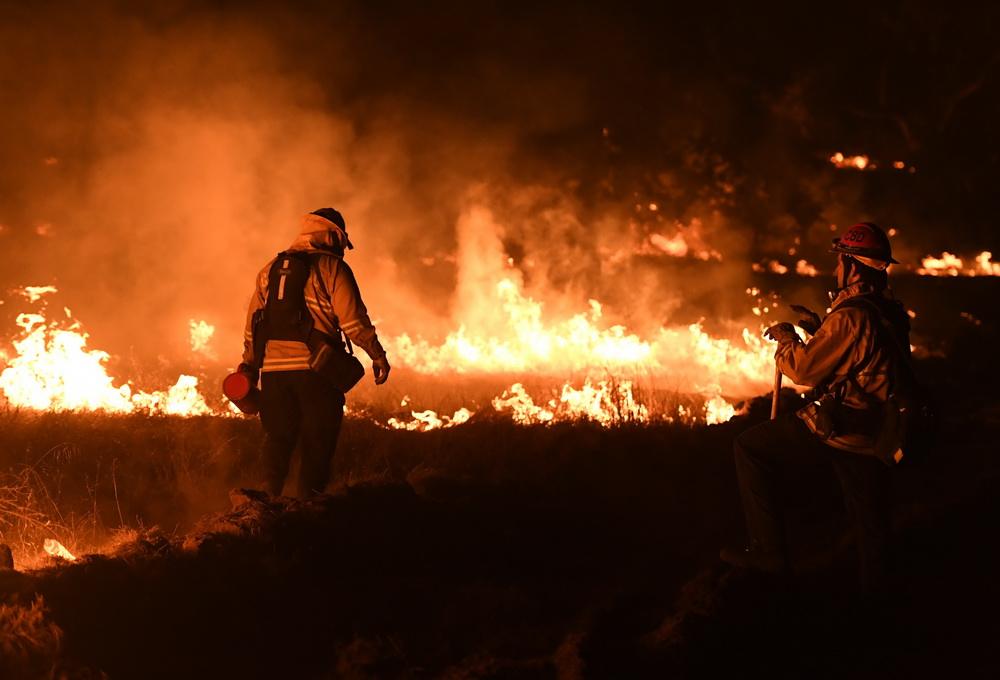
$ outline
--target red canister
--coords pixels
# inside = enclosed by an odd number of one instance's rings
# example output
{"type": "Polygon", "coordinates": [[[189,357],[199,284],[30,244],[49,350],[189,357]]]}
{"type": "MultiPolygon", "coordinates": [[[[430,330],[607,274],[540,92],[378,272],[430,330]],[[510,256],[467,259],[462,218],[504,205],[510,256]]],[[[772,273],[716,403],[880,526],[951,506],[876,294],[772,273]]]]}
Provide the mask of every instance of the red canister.
{"type": "Polygon", "coordinates": [[[223,381],[223,393],[243,414],[254,415],[259,412],[259,392],[249,373],[237,371],[228,375],[223,381]]]}

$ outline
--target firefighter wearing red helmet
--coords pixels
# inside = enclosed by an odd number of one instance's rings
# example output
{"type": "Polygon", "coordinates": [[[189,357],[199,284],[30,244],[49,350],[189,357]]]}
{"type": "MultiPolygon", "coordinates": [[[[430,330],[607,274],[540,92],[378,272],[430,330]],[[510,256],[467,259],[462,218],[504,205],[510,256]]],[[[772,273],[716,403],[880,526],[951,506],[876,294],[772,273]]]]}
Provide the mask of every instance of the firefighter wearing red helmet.
{"type": "Polygon", "coordinates": [[[899,264],[892,256],[891,245],[888,237],[882,229],[872,222],[861,222],[852,226],[840,237],[833,239],[833,245],[830,252],[848,255],[865,265],[880,271],[886,270],[890,264],[899,264]]]}
{"type": "Polygon", "coordinates": [[[745,430],[734,442],[736,468],[749,537],[746,547],[722,550],[721,559],[734,565],[772,573],[789,573],[791,568],[777,483],[787,470],[806,465],[833,464],[856,529],[862,585],[877,590],[885,581],[889,564],[889,472],[898,460],[881,460],[876,445],[900,361],[909,364],[909,319],[901,303],[893,298],[886,271],[895,262],[887,235],[874,223],[863,222],[853,225],[834,241],[830,252],[836,254],[836,289],[831,292],[831,309],[824,319],[804,307],[792,306],[806,316],[797,323],[811,338],[803,342],[790,322],[773,325],[765,334],[778,343],[775,356],[777,368],[796,384],[813,388],[802,408],[745,430]]]}

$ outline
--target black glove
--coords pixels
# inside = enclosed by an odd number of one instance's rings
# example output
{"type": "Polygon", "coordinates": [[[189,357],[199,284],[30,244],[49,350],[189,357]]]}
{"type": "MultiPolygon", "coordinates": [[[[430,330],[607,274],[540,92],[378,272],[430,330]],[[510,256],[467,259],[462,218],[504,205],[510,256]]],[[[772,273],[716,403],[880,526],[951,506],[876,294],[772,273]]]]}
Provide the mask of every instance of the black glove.
{"type": "Polygon", "coordinates": [[[789,343],[798,343],[800,339],[791,323],[786,322],[782,322],[769,327],[765,332],[765,337],[775,341],[782,345],[789,343]]]}
{"type": "Polygon", "coordinates": [[[259,371],[247,363],[242,363],[237,367],[236,372],[240,373],[244,373],[248,375],[252,385],[256,386],[259,378],[259,371]]]}
{"type": "Polygon", "coordinates": [[[792,310],[804,316],[798,320],[797,325],[805,330],[810,335],[815,335],[822,321],[818,314],[808,308],[801,305],[791,305],[792,310]]]}
{"type": "Polygon", "coordinates": [[[386,355],[381,356],[372,360],[372,365],[375,383],[377,385],[383,384],[387,379],[391,368],[386,355]]]}

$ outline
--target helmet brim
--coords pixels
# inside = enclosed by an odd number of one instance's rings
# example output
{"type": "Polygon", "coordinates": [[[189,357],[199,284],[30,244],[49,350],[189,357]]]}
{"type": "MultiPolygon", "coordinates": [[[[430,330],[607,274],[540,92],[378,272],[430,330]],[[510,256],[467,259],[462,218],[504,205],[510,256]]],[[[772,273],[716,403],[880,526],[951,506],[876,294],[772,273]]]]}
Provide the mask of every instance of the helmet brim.
{"type": "Polygon", "coordinates": [[[868,258],[889,264],[901,264],[890,255],[887,258],[884,253],[865,248],[857,248],[841,245],[841,238],[834,238],[832,247],[828,251],[829,253],[842,254],[853,256],[859,256],[868,258]]]}

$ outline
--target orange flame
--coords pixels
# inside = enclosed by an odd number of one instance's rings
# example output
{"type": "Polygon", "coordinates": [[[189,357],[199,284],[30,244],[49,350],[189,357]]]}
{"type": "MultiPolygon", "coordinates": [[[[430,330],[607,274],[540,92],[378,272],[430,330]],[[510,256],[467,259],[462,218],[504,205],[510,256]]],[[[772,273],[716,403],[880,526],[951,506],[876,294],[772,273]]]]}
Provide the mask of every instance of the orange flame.
{"type": "Polygon", "coordinates": [[[1000,276],[1000,263],[992,262],[992,253],[988,251],[983,251],[971,259],[975,264],[965,265],[966,260],[946,251],[942,253],[940,257],[928,256],[921,260],[922,267],[917,269],[917,274],[931,276],[1000,276]]]}
{"type": "Polygon", "coordinates": [[[817,268],[804,259],[800,259],[796,263],[795,273],[801,276],[815,277],[819,274],[817,268]]]}
{"type": "Polygon", "coordinates": [[[57,540],[49,538],[44,540],[43,547],[44,551],[51,556],[69,561],[74,561],[77,559],[62,543],[57,540]]]}
{"type": "Polygon", "coordinates": [[[700,392],[703,384],[721,385],[727,393],[746,393],[765,388],[771,368],[772,347],[757,335],[744,328],[737,339],[711,337],[699,323],[682,326],[664,326],[643,338],[622,325],[605,323],[603,306],[597,300],[589,300],[589,310],[562,319],[546,317],[544,302],[526,294],[520,272],[506,264],[490,211],[474,208],[460,220],[459,299],[453,317],[456,328],[437,343],[404,333],[388,340],[392,354],[408,367],[425,374],[466,373],[511,374],[526,373],[558,377],[573,374],[610,371],[617,375],[637,373],[669,381],[690,392],[700,392]]]}
{"type": "Polygon", "coordinates": [[[205,321],[199,321],[192,319],[189,322],[190,345],[193,352],[201,354],[209,358],[215,358],[215,353],[210,344],[215,332],[215,327],[205,321]]]}
{"type": "MultiPolygon", "coordinates": [[[[56,322],[50,322],[41,314],[21,313],[15,321],[21,329],[21,335],[12,342],[17,355],[5,361],[6,366],[0,374],[0,390],[9,404],[32,409],[58,411],[97,410],[122,413],[141,411],[152,413],[189,416],[214,413],[197,389],[197,378],[185,375],[179,377],[176,384],[164,391],[147,392],[134,391],[130,383],[116,385],[104,366],[110,357],[106,352],[87,348],[88,336],[77,321],[62,329],[56,322]]],[[[56,292],[52,286],[45,293],[56,292]]]]}
{"type": "Polygon", "coordinates": [[[846,155],[841,152],[836,152],[829,158],[830,162],[838,168],[843,169],[863,170],[876,168],[875,164],[873,164],[868,156],[863,154],[857,155],[846,155]]]}
{"type": "MultiPolygon", "coordinates": [[[[474,207],[459,222],[458,283],[452,330],[438,343],[403,333],[385,341],[393,358],[419,374],[529,374],[552,380],[562,386],[536,404],[519,381],[490,402],[496,411],[507,413],[518,423],[540,423],[587,419],[606,425],[678,418],[684,422],[723,422],[734,416],[736,410],[722,395],[747,396],[767,390],[772,367],[772,345],[747,327],[726,337],[711,336],[700,323],[661,327],[643,335],[605,321],[602,303],[590,299],[586,311],[554,318],[546,314],[545,302],[527,293],[521,275],[504,253],[490,212],[474,207]],[[637,399],[632,378],[639,377],[648,388],[701,396],[702,405],[671,406],[673,413],[637,399]],[[566,375],[577,375],[575,383],[565,381],[566,375]]],[[[169,389],[151,392],[137,391],[130,382],[118,383],[107,372],[108,353],[88,348],[88,336],[66,309],[70,321],[59,324],[38,313],[20,315],[17,321],[22,333],[12,342],[17,355],[7,359],[0,375],[0,390],[8,403],[38,410],[99,410],[122,413],[141,412],[189,416],[205,414],[232,415],[232,408],[211,408],[199,392],[197,378],[183,374],[169,389]]],[[[454,427],[470,420],[474,410],[463,406],[447,417],[432,410],[410,410],[410,418],[390,418],[385,427],[417,431],[454,427]]],[[[205,321],[190,320],[191,349],[207,355],[214,328],[205,321]]],[[[650,238],[660,252],[682,252],[704,259],[714,257],[708,250],[691,251],[688,240],[650,238]]],[[[25,288],[23,294],[33,302],[56,289],[52,286],[25,288]]]]}
{"type": "Polygon", "coordinates": [[[515,383],[499,397],[495,398],[492,403],[495,410],[502,413],[508,411],[515,422],[522,425],[584,420],[591,420],[606,426],[635,422],[642,423],[649,421],[649,410],[643,405],[638,403],[633,396],[631,381],[623,381],[615,385],[605,379],[594,384],[588,379],[579,390],[568,384],[563,385],[560,395],[549,400],[543,405],[537,405],[521,383],[515,383]]]}
{"type": "Polygon", "coordinates": [[[464,407],[457,410],[451,417],[445,416],[439,416],[434,410],[416,411],[411,412],[412,419],[408,421],[403,421],[393,417],[387,421],[387,426],[392,429],[399,429],[413,431],[427,431],[437,429],[445,429],[465,423],[474,415],[472,411],[464,407]]]}

